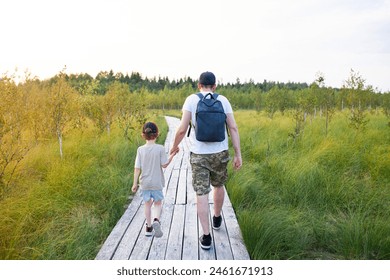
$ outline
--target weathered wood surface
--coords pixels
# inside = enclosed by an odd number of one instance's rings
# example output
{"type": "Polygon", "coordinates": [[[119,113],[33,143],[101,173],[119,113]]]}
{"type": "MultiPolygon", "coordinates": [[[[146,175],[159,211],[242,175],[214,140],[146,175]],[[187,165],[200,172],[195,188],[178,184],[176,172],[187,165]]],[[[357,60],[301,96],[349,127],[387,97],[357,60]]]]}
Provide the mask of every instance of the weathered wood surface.
{"type": "MultiPolygon", "coordinates": [[[[102,246],[96,257],[99,260],[124,260],[128,259],[141,260],[209,260],[242,260],[249,259],[249,255],[243,242],[240,229],[236,219],[235,213],[228,196],[226,194],[224,205],[222,210],[223,222],[220,230],[211,230],[213,238],[213,245],[210,250],[204,250],[200,248],[198,239],[202,232],[197,216],[195,194],[192,187],[192,179],[191,167],[189,163],[189,138],[185,137],[180,146],[180,153],[175,156],[173,161],[164,171],[166,184],[164,191],[165,196],[161,216],[161,223],[164,234],[161,238],[145,237],[145,219],[142,199],[137,192],[132,201],[102,246]]],[[[169,126],[169,130],[165,144],[166,151],[168,152],[179,122],[178,118],[165,117],[169,126]]],[[[211,192],[210,197],[210,209],[212,214],[213,203],[211,192]]]]}

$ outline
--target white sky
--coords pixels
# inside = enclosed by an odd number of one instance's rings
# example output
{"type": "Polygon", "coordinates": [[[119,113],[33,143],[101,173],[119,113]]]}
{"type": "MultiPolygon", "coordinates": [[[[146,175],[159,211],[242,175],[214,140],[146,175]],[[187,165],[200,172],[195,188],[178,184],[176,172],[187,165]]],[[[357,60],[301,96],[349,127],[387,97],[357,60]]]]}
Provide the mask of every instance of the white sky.
{"type": "Polygon", "coordinates": [[[20,74],[27,70],[42,79],[54,76],[67,65],[66,73],[87,73],[94,76],[99,72],[111,70],[124,73],[139,72],[145,77],[167,76],[171,79],[190,77],[197,79],[202,71],[213,71],[220,82],[235,82],[238,77],[243,82],[252,79],[256,82],[268,81],[312,83],[319,71],[325,75],[325,85],[340,87],[353,69],[361,74],[368,84],[382,91],[390,91],[390,0],[188,0],[0,0],[0,24],[1,28],[0,59],[0,74],[14,72],[17,67],[20,74]]]}

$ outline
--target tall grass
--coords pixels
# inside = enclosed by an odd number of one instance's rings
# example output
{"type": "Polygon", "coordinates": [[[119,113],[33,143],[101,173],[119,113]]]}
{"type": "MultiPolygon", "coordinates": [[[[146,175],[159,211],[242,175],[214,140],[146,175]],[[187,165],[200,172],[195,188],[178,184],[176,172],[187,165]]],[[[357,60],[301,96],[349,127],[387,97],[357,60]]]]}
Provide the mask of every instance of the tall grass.
{"type": "MultiPolygon", "coordinates": [[[[93,259],[105,239],[124,211],[124,207],[128,201],[131,192],[132,176],[136,147],[143,143],[139,130],[133,133],[131,142],[125,140],[120,131],[114,130],[109,136],[105,134],[97,136],[94,130],[85,129],[81,132],[75,132],[64,141],[64,159],[59,158],[57,143],[53,141],[35,148],[27,157],[20,168],[17,182],[10,193],[0,203],[0,259],[93,259]]],[[[159,140],[163,142],[167,128],[163,118],[157,118],[163,135],[159,140]]]]}
{"type": "Polygon", "coordinates": [[[365,131],[358,132],[347,126],[346,115],[338,113],[331,122],[329,134],[325,136],[325,126],[324,119],[318,117],[307,121],[303,135],[298,139],[292,139],[288,136],[294,129],[294,123],[289,115],[277,115],[271,120],[265,115],[247,111],[237,112],[236,117],[240,130],[244,165],[240,172],[232,172],[227,186],[229,194],[236,211],[245,241],[252,258],[257,259],[390,259],[390,225],[388,221],[390,214],[390,133],[385,116],[372,115],[365,131]]]}
{"type": "MultiPolygon", "coordinates": [[[[390,158],[390,130],[383,115],[371,115],[365,131],[357,132],[348,126],[347,115],[339,112],[333,119],[326,137],[324,119],[319,117],[307,121],[302,135],[295,140],[288,136],[294,129],[294,122],[288,113],[284,116],[276,114],[272,120],[264,114],[248,111],[235,112],[240,131],[244,166],[239,172],[231,171],[227,188],[236,212],[246,245],[253,259],[390,259],[390,158]]],[[[53,140],[32,150],[18,170],[17,181],[10,192],[0,203],[0,259],[93,259],[107,236],[122,214],[130,192],[135,152],[137,146],[143,143],[138,131],[133,133],[131,142],[125,140],[120,131],[113,130],[110,136],[106,135],[97,136],[93,130],[85,129],[81,132],[73,132],[64,142],[64,159],[59,159],[57,143],[53,140]]],[[[163,118],[156,118],[161,131],[160,144],[164,141],[167,127],[163,118]]]]}

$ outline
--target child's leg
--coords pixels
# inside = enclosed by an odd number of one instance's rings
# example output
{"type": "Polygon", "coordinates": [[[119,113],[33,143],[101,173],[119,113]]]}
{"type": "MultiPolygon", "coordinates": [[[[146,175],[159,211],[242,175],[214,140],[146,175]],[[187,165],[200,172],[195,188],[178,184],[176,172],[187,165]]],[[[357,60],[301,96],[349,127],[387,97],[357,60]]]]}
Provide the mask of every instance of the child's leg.
{"type": "Polygon", "coordinates": [[[158,201],[154,201],[153,204],[153,220],[156,219],[160,220],[162,205],[162,201],[160,200],[158,201]]]}
{"type": "Polygon", "coordinates": [[[152,223],[151,214],[151,209],[153,202],[153,200],[152,199],[148,200],[150,201],[144,202],[144,210],[146,221],[148,226],[150,227],[152,223]]]}
{"type": "Polygon", "coordinates": [[[160,219],[162,205],[162,201],[160,199],[159,201],[155,201],[153,204],[153,224],[152,224],[154,231],[154,235],[155,237],[159,238],[163,236],[163,232],[161,228],[160,219]]]}

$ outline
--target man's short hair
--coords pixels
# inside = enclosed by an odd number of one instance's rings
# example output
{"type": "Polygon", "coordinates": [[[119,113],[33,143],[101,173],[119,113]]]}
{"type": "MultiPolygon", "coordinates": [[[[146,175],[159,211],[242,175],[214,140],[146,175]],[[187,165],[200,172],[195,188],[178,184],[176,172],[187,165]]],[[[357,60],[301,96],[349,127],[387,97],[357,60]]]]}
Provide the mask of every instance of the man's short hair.
{"type": "Polygon", "coordinates": [[[199,84],[207,86],[211,85],[215,85],[216,83],[216,79],[215,75],[211,72],[205,72],[201,74],[199,80],[199,84]]]}

